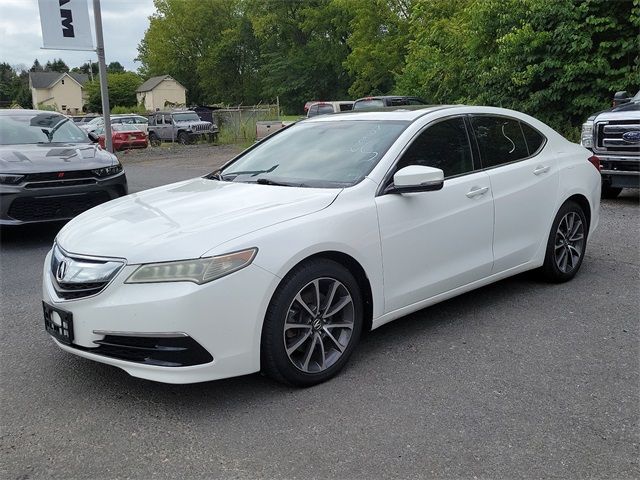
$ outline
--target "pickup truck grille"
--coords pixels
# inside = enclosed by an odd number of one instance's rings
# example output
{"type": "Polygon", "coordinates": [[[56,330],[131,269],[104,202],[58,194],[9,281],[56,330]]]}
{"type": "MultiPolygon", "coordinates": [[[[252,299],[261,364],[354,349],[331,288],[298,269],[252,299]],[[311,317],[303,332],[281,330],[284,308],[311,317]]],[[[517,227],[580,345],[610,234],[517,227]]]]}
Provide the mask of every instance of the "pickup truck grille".
{"type": "Polygon", "coordinates": [[[623,135],[628,132],[635,131],[640,131],[640,121],[636,120],[623,120],[621,121],[616,121],[600,122],[596,123],[596,139],[594,149],[596,152],[620,155],[640,155],[640,143],[632,144],[627,142],[623,139],[623,135]]]}

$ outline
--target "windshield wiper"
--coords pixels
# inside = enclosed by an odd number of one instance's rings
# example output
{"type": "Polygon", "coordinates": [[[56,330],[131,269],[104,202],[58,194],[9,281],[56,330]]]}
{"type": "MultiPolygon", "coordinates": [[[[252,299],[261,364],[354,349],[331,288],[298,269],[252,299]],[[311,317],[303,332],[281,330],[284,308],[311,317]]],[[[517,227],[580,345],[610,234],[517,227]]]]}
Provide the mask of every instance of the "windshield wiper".
{"type": "Polygon", "coordinates": [[[220,179],[226,180],[230,176],[234,175],[234,177],[230,180],[234,180],[239,177],[237,176],[246,175],[254,176],[265,173],[269,173],[275,170],[280,164],[277,164],[267,169],[262,170],[242,171],[235,171],[220,175],[220,179]]]}
{"type": "Polygon", "coordinates": [[[263,177],[256,179],[255,183],[263,185],[284,186],[288,186],[301,187],[305,185],[300,183],[281,182],[272,180],[268,178],[264,178],[263,177]]]}

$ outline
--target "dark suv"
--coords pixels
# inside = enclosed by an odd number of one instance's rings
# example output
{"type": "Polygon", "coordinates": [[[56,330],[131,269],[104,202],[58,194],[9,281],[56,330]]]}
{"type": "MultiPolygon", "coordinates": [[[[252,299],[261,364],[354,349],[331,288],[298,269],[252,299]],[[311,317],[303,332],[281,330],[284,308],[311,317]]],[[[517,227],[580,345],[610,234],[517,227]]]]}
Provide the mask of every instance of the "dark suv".
{"type": "Polygon", "coordinates": [[[390,107],[410,105],[427,105],[426,102],[418,97],[412,96],[371,96],[369,97],[364,97],[356,100],[353,107],[353,110],[374,109],[386,107],[390,107]]]}

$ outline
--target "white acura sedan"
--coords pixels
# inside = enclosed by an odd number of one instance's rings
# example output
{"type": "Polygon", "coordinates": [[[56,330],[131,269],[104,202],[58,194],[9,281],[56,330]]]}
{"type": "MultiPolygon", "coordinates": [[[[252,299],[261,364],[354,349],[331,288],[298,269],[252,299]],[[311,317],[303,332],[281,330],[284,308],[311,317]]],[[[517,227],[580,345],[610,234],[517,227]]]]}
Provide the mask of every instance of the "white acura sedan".
{"type": "Polygon", "coordinates": [[[337,114],[301,121],[256,144],[210,175],[141,192],[98,206],[72,220],[59,233],[44,265],[43,307],[46,329],[62,350],[122,368],[133,376],[169,383],[201,382],[260,371],[289,384],[305,386],[325,381],[340,371],[357,345],[361,333],[438,302],[526,270],[537,269],[551,282],[569,281],[580,268],[589,236],[598,223],[600,190],[599,160],[587,150],[570,142],[536,119],[511,110],[483,107],[443,106],[412,110],[337,114]]]}

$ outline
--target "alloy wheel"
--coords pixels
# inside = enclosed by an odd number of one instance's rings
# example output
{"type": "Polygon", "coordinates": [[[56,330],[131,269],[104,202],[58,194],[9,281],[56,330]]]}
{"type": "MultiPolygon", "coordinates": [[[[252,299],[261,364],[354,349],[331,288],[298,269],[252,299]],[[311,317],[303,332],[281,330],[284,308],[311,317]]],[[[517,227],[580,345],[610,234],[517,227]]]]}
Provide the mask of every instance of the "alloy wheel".
{"type": "Polygon", "coordinates": [[[557,268],[564,273],[569,273],[575,269],[579,264],[584,248],[585,238],[584,233],[584,224],[579,214],[574,211],[570,211],[560,221],[556,232],[554,248],[555,260],[557,268]]]}
{"type": "Polygon", "coordinates": [[[284,325],[283,336],[285,349],[289,359],[296,368],[306,373],[321,373],[336,363],[348,346],[353,333],[355,314],[353,298],[344,284],[333,278],[322,277],[313,280],[299,290],[288,308],[284,325]]]}

